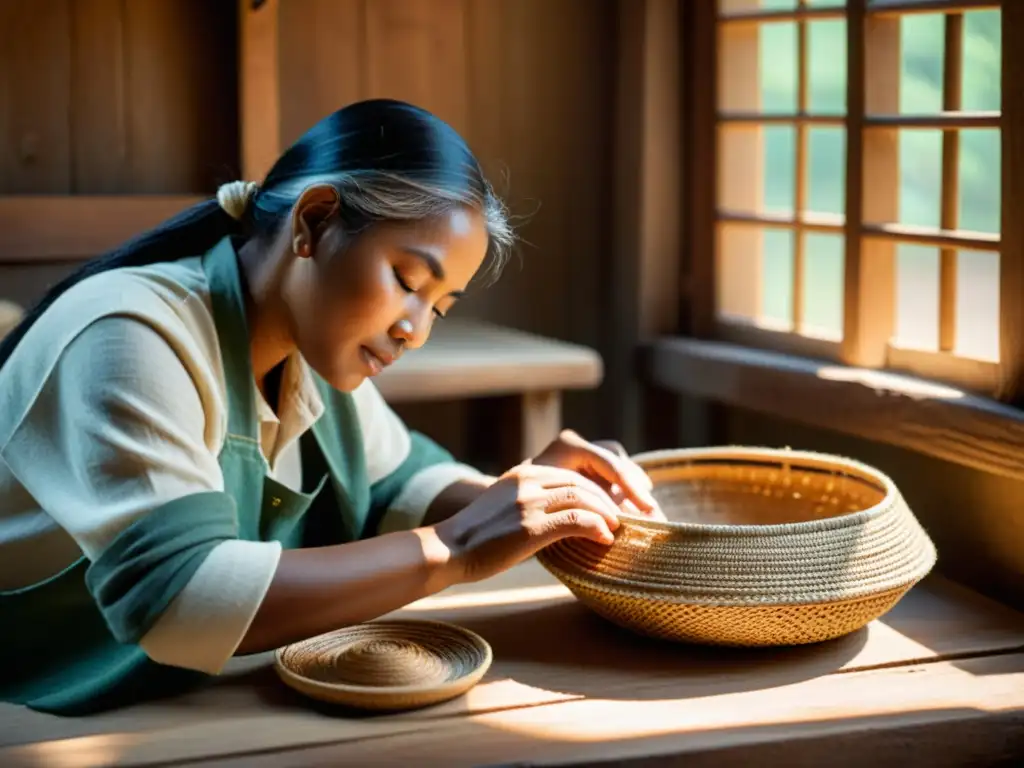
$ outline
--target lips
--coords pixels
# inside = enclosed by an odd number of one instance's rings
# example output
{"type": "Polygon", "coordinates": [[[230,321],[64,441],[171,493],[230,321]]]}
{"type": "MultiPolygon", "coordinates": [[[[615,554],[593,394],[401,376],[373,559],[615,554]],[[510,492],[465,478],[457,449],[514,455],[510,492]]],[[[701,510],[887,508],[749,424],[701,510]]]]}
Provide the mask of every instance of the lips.
{"type": "Polygon", "coordinates": [[[360,352],[362,358],[370,370],[370,375],[377,375],[394,362],[396,358],[395,356],[384,352],[376,352],[367,347],[361,347],[360,352]]]}

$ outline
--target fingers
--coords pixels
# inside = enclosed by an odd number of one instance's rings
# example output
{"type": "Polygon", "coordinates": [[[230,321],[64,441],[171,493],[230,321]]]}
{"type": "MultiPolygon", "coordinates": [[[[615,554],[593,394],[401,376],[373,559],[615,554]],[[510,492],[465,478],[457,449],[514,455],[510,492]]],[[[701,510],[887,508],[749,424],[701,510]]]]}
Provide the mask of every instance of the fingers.
{"type": "MultiPolygon", "coordinates": [[[[599,511],[607,518],[613,531],[618,527],[619,506],[606,490],[592,480],[573,470],[547,465],[533,465],[529,472],[531,479],[547,491],[566,493],[569,489],[580,488],[585,489],[588,493],[588,498],[600,502],[603,508],[599,511]]],[[[548,499],[554,498],[549,494],[548,499]]]]}
{"type": "Polygon", "coordinates": [[[619,509],[605,493],[595,486],[591,488],[584,484],[578,485],[565,485],[548,490],[545,509],[548,514],[556,513],[567,509],[579,509],[589,511],[601,516],[610,532],[616,530],[620,525],[618,517],[619,509]]]}
{"type": "Polygon", "coordinates": [[[566,509],[543,516],[543,537],[546,545],[565,537],[572,536],[578,536],[589,539],[602,544],[609,545],[614,542],[614,536],[608,527],[605,519],[600,515],[584,509],[566,509]]]}
{"type": "Polygon", "coordinates": [[[647,512],[657,508],[657,504],[650,492],[654,484],[642,469],[627,458],[616,455],[606,448],[584,440],[573,432],[568,431],[563,434],[562,439],[576,450],[574,458],[582,465],[579,469],[585,469],[600,477],[610,485],[619,485],[628,499],[641,510],[647,512]]]}
{"type": "Polygon", "coordinates": [[[625,514],[657,521],[667,522],[667,518],[659,506],[651,510],[643,512],[636,508],[634,504],[627,499],[623,499],[617,502],[621,512],[625,514]]]}
{"type": "Polygon", "coordinates": [[[615,455],[624,458],[628,458],[628,453],[622,444],[614,440],[596,440],[591,442],[592,444],[606,449],[615,455]]]}

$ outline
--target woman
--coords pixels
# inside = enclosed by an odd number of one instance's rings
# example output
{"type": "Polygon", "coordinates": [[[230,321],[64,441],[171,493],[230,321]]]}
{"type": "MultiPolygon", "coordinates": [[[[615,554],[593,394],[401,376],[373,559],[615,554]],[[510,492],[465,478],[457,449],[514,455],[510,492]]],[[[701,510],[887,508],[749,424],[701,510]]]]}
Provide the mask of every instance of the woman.
{"type": "Polygon", "coordinates": [[[180,690],[219,672],[231,656],[265,651],[348,624],[370,620],[459,582],[482,579],[522,561],[561,536],[583,536],[609,543],[623,498],[633,512],[654,510],[646,475],[622,456],[567,432],[542,454],[494,479],[463,465],[422,435],[408,432],[368,379],[426,340],[434,321],[449,312],[477,273],[497,270],[513,238],[503,210],[464,141],[448,125],[416,107],[385,99],[348,106],[318,123],[279,159],[261,185],[236,183],[120,249],[87,265],[51,291],[0,345],[0,615],[5,663],[0,698],[62,715],[92,711],[180,690]]]}

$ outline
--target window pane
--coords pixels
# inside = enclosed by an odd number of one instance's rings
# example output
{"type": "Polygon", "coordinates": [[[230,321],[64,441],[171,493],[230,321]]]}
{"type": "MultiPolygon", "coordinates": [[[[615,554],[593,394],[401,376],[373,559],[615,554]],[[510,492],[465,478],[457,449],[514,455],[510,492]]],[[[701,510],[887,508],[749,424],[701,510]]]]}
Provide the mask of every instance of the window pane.
{"type": "Polygon", "coordinates": [[[761,321],[763,325],[784,330],[792,330],[793,300],[794,234],[790,230],[776,230],[764,231],[762,261],[761,321]]]}
{"type": "Polygon", "coordinates": [[[807,210],[811,212],[843,215],[845,210],[845,166],[846,162],[845,129],[834,127],[812,127],[808,129],[807,201],[807,210]]]}
{"type": "Polygon", "coordinates": [[[846,0],[807,0],[806,5],[813,7],[842,7],[846,5],[846,0]]]}
{"type": "Polygon", "coordinates": [[[844,290],[844,244],[842,236],[830,234],[805,233],[803,298],[802,299],[803,325],[801,332],[806,335],[838,340],[842,338],[844,290]]]}
{"type": "Polygon", "coordinates": [[[792,213],[795,206],[795,129],[791,126],[767,126],[762,129],[764,145],[764,179],[763,192],[764,210],[777,213],[792,213]]]}
{"type": "Polygon", "coordinates": [[[962,86],[962,107],[968,111],[998,111],[1001,107],[1001,14],[998,9],[964,12],[964,32],[962,86]]]}
{"type": "Polygon", "coordinates": [[[808,23],[808,110],[813,113],[826,114],[846,114],[846,20],[825,20],[808,23]]]}
{"type": "Polygon", "coordinates": [[[1000,137],[999,129],[973,129],[960,131],[959,178],[959,193],[958,206],[959,228],[982,232],[999,233],[1001,229],[1001,182],[1000,137]]]}
{"type": "Polygon", "coordinates": [[[795,148],[795,129],[791,126],[774,126],[754,127],[746,125],[723,127],[719,132],[718,167],[718,205],[723,210],[741,213],[757,213],[768,212],[792,216],[794,204],[795,148]]]}
{"type": "Polygon", "coordinates": [[[905,348],[934,351],[938,349],[939,277],[939,251],[935,248],[901,243],[896,249],[897,258],[896,293],[896,327],[895,338],[896,346],[905,348]]]}
{"type": "MultiPolygon", "coordinates": [[[[900,183],[899,206],[899,222],[917,226],[938,227],[940,222],[941,186],[942,131],[937,130],[901,130],[899,134],[899,179],[900,183]]],[[[871,180],[866,178],[865,183],[870,186],[871,180]]]]}
{"type": "Polygon", "coordinates": [[[943,102],[942,95],[944,48],[944,14],[915,14],[900,18],[901,42],[901,71],[899,92],[900,112],[906,114],[916,114],[935,113],[941,111],[943,102]]]}
{"type": "Polygon", "coordinates": [[[791,114],[797,111],[798,56],[796,24],[791,22],[760,24],[759,43],[760,62],[759,73],[761,111],[770,114],[791,114]]]}
{"type": "Polygon", "coordinates": [[[999,254],[994,252],[965,251],[957,253],[956,336],[956,353],[967,357],[998,362],[999,356],[999,254]]]}
{"type": "Polygon", "coordinates": [[[760,311],[761,273],[764,233],[760,228],[750,226],[724,224],[719,228],[716,290],[716,313],[723,319],[754,323],[760,311]]]}

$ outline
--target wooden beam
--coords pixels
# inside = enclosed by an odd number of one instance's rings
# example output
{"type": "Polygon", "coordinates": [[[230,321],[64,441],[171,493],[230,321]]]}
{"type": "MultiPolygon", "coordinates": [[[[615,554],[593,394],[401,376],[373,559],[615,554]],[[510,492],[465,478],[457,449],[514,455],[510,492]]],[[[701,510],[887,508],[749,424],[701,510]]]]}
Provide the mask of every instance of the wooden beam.
{"type": "Polygon", "coordinates": [[[688,130],[686,152],[687,182],[684,190],[685,198],[680,213],[685,219],[686,307],[683,332],[696,337],[710,337],[713,333],[716,311],[717,281],[715,252],[717,237],[715,216],[720,194],[717,169],[719,147],[718,132],[714,117],[719,105],[718,39],[719,33],[716,25],[714,3],[686,3],[686,41],[685,113],[688,130]]]}
{"type": "MultiPolygon", "coordinates": [[[[949,113],[961,109],[962,101],[964,18],[961,13],[947,14],[944,20],[945,30],[943,92],[943,109],[949,113]]],[[[956,329],[958,274],[957,268],[958,252],[954,247],[946,246],[940,250],[939,345],[940,352],[955,352],[957,348],[956,329]]],[[[942,162],[941,181],[940,226],[943,230],[954,231],[959,227],[958,205],[959,201],[960,131],[945,131],[942,136],[942,162]]]]}
{"type": "Polygon", "coordinates": [[[639,447],[643,397],[636,374],[635,351],[640,340],[679,331],[681,233],[679,225],[681,166],[680,0],[622,0],[619,5],[619,46],[617,108],[615,248],[609,286],[613,343],[608,344],[608,434],[632,451],[639,447]]]}
{"type": "Polygon", "coordinates": [[[869,114],[895,114],[899,107],[900,38],[899,20],[867,16],[868,0],[849,0],[847,27],[847,110],[845,212],[844,303],[842,355],[846,364],[876,368],[884,365],[895,326],[895,244],[884,240],[863,238],[864,223],[885,224],[898,221],[899,186],[898,131],[894,128],[865,130],[864,121],[869,114]]]}
{"type": "Polygon", "coordinates": [[[279,0],[274,0],[237,0],[239,4],[240,36],[240,108],[242,169],[245,180],[260,182],[277,159],[281,151],[280,76],[278,23],[279,17],[279,0]]]}
{"type": "Polygon", "coordinates": [[[673,391],[905,448],[949,461],[1015,479],[1024,479],[1024,411],[950,387],[888,372],[849,367],[724,343],[667,337],[654,343],[647,350],[646,371],[653,385],[673,391]]]}
{"type": "Polygon", "coordinates": [[[1016,0],[1002,4],[1002,59],[1001,202],[1000,313],[1000,384],[997,396],[1005,401],[1021,399],[1024,371],[1024,216],[1021,211],[1021,203],[1024,199],[1024,44],[1020,41],[1024,31],[1024,3],[1016,0]]]}
{"type": "Polygon", "coordinates": [[[202,197],[177,195],[105,195],[89,196],[25,195],[0,197],[0,262],[5,264],[88,259],[105,252],[187,208],[201,201],[202,197]]]}
{"type": "MultiPolygon", "coordinates": [[[[863,123],[864,127],[894,128],[924,130],[944,130],[990,128],[998,128],[1001,124],[1000,112],[984,111],[946,111],[927,115],[895,114],[875,114],[864,116],[863,123]]],[[[720,124],[735,125],[748,125],[753,128],[768,125],[845,126],[845,116],[830,114],[815,114],[799,111],[792,114],[751,112],[738,110],[719,111],[717,119],[720,124]]]]}

